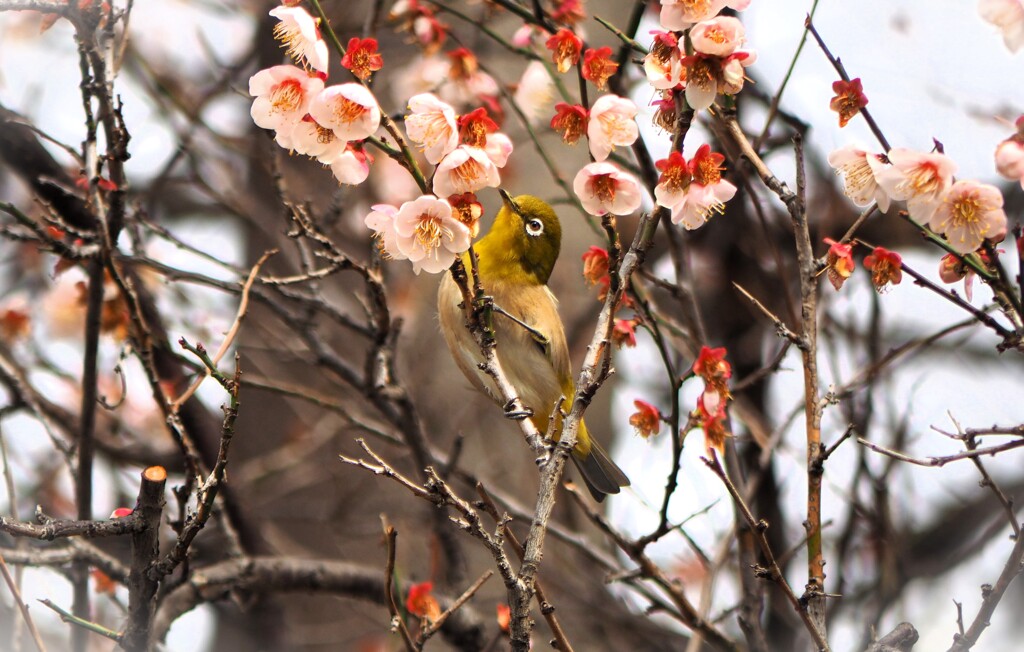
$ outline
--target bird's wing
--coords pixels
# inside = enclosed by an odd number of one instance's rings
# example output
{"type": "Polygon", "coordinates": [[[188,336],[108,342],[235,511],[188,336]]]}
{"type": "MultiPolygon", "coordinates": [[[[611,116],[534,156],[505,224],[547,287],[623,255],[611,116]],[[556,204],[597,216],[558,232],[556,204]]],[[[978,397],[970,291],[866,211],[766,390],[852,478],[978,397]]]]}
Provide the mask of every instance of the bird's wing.
{"type": "Polygon", "coordinates": [[[496,283],[491,291],[497,306],[530,328],[528,329],[508,317],[495,315],[495,328],[498,354],[510,381],[519,390],[524,401],[537,412],[549,413],[560,396],[571,394],[572,388],[569,354],[564,331],[558,312],[556,298],[545,285],[523,285],[513,288],[496,283]]]}

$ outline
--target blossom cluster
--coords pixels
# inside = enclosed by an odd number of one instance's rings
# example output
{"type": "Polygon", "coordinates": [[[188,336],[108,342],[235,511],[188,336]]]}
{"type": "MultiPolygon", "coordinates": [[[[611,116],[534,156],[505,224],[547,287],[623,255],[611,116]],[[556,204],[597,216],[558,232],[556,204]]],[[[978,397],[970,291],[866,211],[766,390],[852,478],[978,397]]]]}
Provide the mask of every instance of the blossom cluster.
{"type": "MultiPolygon", "coordinates": [[[[329,66],[327,46],[320,33],[317,20],[301,7],[279,6],[269,13],[279,20],[274,32],[296,64],[278,65],[258,72],[249,79],[249,94],[255,98],[251,108],[251,115],[256,125],[275,132],[275,140],[281,147],[310,157],[329,167],[339,183],[360,184],[368,177],[371,159],[361,143],[376,132],[381,122],[381,113],[374,95],[359,82],[325,86],[329,66]]],[[[374,40],[352,39],[343,62],[357,77],[364,78],[382,65],[374,40]]]]}
{"type": "MultiPolygon", "coordinates": [[[[875,202],[881,211],[887,211],[893,201],[905,201],[909,218],[944,237],[950,248],[960,256],[971,254],[984,256],[984,245],[1003,241],[1007,232],[1007,218],[1003,208],[1003,196],[997,187],[971,180],[954,180],[957,164],[942,152],[919,152],[903,148],[893,148],[883,155],[870,152],[852,144],[831,152],[828,158],[830,165],[842,176],[846,195],[858,206],[867,206],[875,202]]],[[[1006,177],[1024,182],[1024,138],[1020,131],[996,148],[996,169],[1006,177]]],[[[830,242],[828,261],[829,278],[837,290],[852,271],[852,257],[841,248],[847,246],[830,242]]],[[[872,277],[876,288],[894,280],[898,282],[898,276],[881,273],[876,270],[872,277]]],[[[947,260],[940,264],[943,280],[964,278],[956,275],[947,260]]],[[[886,258],[874,256],[872,264],[885,264],[886,258]]]]}
{"type": "MultiPolygon", "coordinates": [[[[442,52],[450,30],[433,9],[417,0],[400,0],[391,7],[389,18],[411,34],[424,53],[396,75],[390,87],[409,109],[404,118],[405,136],[419,149],[419,157],[374,137],[386,116],[367,82],[384,64],[375,40],[352,37],[342,53],[341,65],[352,73],[356,81],[328,85],[329,51],[318,20],[293,0],[269,12],[278,22],[274,31],[292,61],[257,72],[249,82],[254,123],[272,132],[279,146],[327,165],[341,184],[359,184],[367,179],[373,159],[365,149],[368,142],[396,160],[419,183],[419,195],[405,202],[375,205],[365,219],[386,258],[411,261],[415,271],[439,272],[447,268],[477,235],[481,206],[474,193],[497,186],[514,147],[510,138],[498,130],[505,116],[501,87],[466,46],[442,52]],[[432,175],[418,172],[423,160],[433,168],[432,175]]],[[[585,17],[581,0],[554,0],[551,15],[557,26],[552,33],[536,25],[525,25],[511,38],[514,46],[548,52],[550,63],[531,61],[514,90],[513,105],[529,124],[537,124],[546,114],[567,145],[586,139],[591,161],[575,173],[571,186],[582,208],[593,216],[628,215],[639,209],[647,192],[639,179],[612,159],[620,149],[633,147],[639,137],[638,106],[630,99],[608,91],[589,104],[554,103],[557,76],[578,67],[578,75],[605,92],[620,65],[610,47],[586,47],[581,23],[585,17]]],[[[745,9],[750,0],[715,0],[699,4],[663,0],[661,22],[666,31],[656,31],[654,48],[643,64],[652,85],[663,94],[654,120],[671,129],[667,116],[684,99],[694,109],[710,108],[718,94],[736,94],[744,84],[743,69],[755,60],[754,52],[744,49],[745,29],[736,17],[716,15],[724,8],[745,9]],[[682,43],[693,46],[688,55],[682,43]]],[[[671,211],[673,221],[695,230],[723,208],[737,189],[722,177],[724,158],[703,145],[689,162],[677,153],[659,163],[663,175],[655,192],[657,204],[671,211]]],[[[616,324],[623,343],[634,339],[631,320],[616,324]]],[[[388,135],[395,136],[397,126],[387,123],[388,135]]]]}
{"type": "Polygon", "coordinates": [[[746,41],[745,30],[740,20],[732,16],[715,16],[725,7],[741,10],[749,6],[751,0],[718,0],[696,3],[679,0],[661,0],[661,24],[667,31],[653,30],[654,40],[650,51],[644,60],[644,70],[652,87],[670,94],[682,90],[689,106],[695,110],[709,109],[719,94],[734,95],[742,90],[745,80],[744,69],[755,62],[757,53],[743,47],[746,41]],[[693,52],[689,55],[683,47],[680,31],[687,31],[693,52]]]}
{"type": "Polygon", "coordinates": [[[713,448],[721,452],[728,434],[726,421],[727,417],[727,403],[732,398],[727,384],[732,374],[731,364],[725,358],[727,352],[724,347],[712,348],[703,345],[692,367],[692,373],[704,380],[705,386],[697,401],[695,413],[704,431],[706,445],[709,451],[713,448]]]}

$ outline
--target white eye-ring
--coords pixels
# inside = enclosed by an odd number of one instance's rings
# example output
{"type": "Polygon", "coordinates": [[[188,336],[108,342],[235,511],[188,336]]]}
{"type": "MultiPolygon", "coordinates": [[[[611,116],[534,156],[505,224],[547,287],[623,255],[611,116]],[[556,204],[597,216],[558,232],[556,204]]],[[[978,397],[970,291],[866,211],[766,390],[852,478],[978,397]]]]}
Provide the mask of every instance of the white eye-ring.
{"type": "Polygon", "coordinates": [[[544,226],[541,220],[535,218],[528,220],[525,224],[525,228],[527,235],[535,237],[541,235],[544,231],[544,226]]]}

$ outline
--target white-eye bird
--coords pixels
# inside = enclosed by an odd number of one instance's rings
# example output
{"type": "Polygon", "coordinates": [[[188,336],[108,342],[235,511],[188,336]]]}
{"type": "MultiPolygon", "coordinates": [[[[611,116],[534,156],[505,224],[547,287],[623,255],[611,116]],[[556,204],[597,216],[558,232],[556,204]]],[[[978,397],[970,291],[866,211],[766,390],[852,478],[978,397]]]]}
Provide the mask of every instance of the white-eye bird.
{"type": "MultiPolygon", "coordinates": [[[[557,309],[557,300],[546,285],[560,252],[561,228],[555,210],[541,199],[527,195],[512,197],[500,190],[504,202],[489,232],[474,245],[482,288],[494,301],[493,325],[497,354],[506,375],[524,404],[533,411],[532,421],[542,433],[546,432],[554,405],[562,397],[571,402],[575,390],[564,328],[557,309]]],[[[445,274],[438,292],[439,321],[447,344],[459,368],[475,387],[497,401],[502,402],[492,379],[478,367],[483,360],[479,345],[467,328],[462,294],[450,274],[445,274]]],[[[606,494],[615,494],[630,481],[591,436],[585,424],[580,422],[576,444],[571,456],[592,495],[600,502],[606,494]]],[[[468,252],[463,258],[471,288],[474,282],[468,252]]],[[[553,432],[556,439],[560,436],[561,416],[553,432]]]]}

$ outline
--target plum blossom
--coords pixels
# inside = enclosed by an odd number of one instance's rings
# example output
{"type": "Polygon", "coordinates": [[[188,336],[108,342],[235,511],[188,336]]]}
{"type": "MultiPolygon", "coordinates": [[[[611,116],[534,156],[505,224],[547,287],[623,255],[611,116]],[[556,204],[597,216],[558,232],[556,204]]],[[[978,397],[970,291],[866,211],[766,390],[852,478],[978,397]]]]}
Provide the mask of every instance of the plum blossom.
{"type": "Polygon", "coordinates": [[[701,110],[709,108],[719,93],[734,95],[741,91],[745,81],[744,68],[748,67],[756,61],[756,53],[748,50],[736,50],[725,58],[699,53],[683,58],[682,62],[686,69],[685,76],[685,96],[688,104],[695,110],[701,110]]]}
{"type": "Polygon", "coordinates": [[[610,256],[607,250],[598,246],[591,246],[581,257],[583,264],[583,276],[590,285],[596,285],[609,275],[609,262],[610,256]]]}
{"type": "Polygon", "coordinates": [[[638,323],[636,319],[616,319],[613,323],[613,328],[611,334],[611,339],[614,345],[618,348],[634,348],[637,343],[635,328],[638,323]]]}
{"type": "Polygon", "coordinates": [[[855,261],[852,255],[852,244],[837,242],[830,238],[824,238],[824,243],[831,245],[826,256],[826,267],[828,279],[837,292],[851,275],[855,267],[855,261]]]}
{"type": "Polygon", "coordinates": [[[656,30],[652,30],[654,41],[650,51],[643,60],[643,67],[649,83],[656,89],[662,90],[674,88],[685,80],[685,69],[681,62],[683,56],[678,44],[678,40],[674,33],[656,30]]]}
{"type": "Polygon", "coordinates": [[[724,449],[724,443],[729,434],[725,427],[726,411],[726,401],[716,392],[712,390],[707,390],[698,397],[696,411],[705,435],[705,444],[709,457],[712,450],[716,450],[721,454],[724,449]]]}
{"type": "Polygon", "coordinates": [[[442,612],[438,602],[432,593],[433,586],[432,582],[427,581],[410,586],[406,602],[406,609],[411,613],[427,621],[436,622],[440,617],[442,612]]]}
{"type": "Polygon", "coordinates": [[[440,162],[436,170],[433,181],[433,187],[436,194],[442,197],[469,192],[475,192],[485,187],[497,187],[500,183],[500,175],[497,166],[484,149],[460,144],[455,150],[445,156],[440,162]]]}
{"type": "Polygon", "coordinates": [[[445,156],[458,146],[459,136],[455,109],[430,93],[422,93],[409,98],[408,107],[411,112],[405,119],[406,131],[411,141],[422,146],[426,159],[435,166],[445,156]]]}
{"type": "Polygon", "coordinates": [[[642,199],[640,183],[634,176],[621,170],[612,163],[596,162],[584,166],[574,178],[573,189],[587,212],[596,216],[602,216],[606,214],[625,215],[632,213],[640,206],[642,199]]]}
{"type": "Polygon", "coordinates": [[[674,132],[678,115],[676,102],[679,95],[685,93],[680,87],[663,91],[661,97],[652,101],[652,106],[656,107],[654,116],[652,118],[653,123],[662,129],[667,132],[674,132]]]}
{"type": "Polygon", "coordinates": [[[377,40],[372,38],[362,39],[353,36],[348,42],[345,53],[341,62],[343,67],[349,70],[358,78],[368,82],[374,72],[383,68],[383,59],[381,54],[377,52],[378,44],[377,40]]]}
{"type": "Polygon", "coordinates": [[[262,128],[288,132],[308,113],[311,102],[324,88],[324,82],[319,76],[311,75],[300,68],[290,65],[278,65],[258,72],[249,79],[249,94],[255,98],[250,112],[255,124],[262,128]]]}
{"type": "Polygon", "coordinates": [[[449,66],[445,82],[438,91],[440,97],[451,104],[460,105],[469,105],[476,104],[488,98],[495,98],[499,93],[499,86],[493,77],[479,69],[479,64],[476,56],[466,48],[458,48],[447,53],[449,60],[449,66]]]}
{"type": "Polygon", "coordinates": [[[563,142],[570,145],[575,145],[586,131],[588,127],[589,113],[585,108],[579,105],[571,105],[561,102],[555,105],[556,114],[552,119],[550,125],[554,130],[561,132],[563,142]]]}
{"type": "Polygon", "coordinates": [[[450,62],[438,56],[427,56],[425,57],[415,57],[411,63],[403,67],[397,68],[392,82],[389,86],[392,99],[399,105],[407,102],[409,98],[422,93],[432,93],[437,94],[442,85],[447,81],[450,69],[450,62]]]}
{"type": "Polygon", "coordinates": [[[512,141],[508,136],[499,132],[488,134],[485,141],[484,150],[493,163],[499,168],[503,168],[506,164],[508,159],[514,148],[512,141]]]}
{"type": "Polygon", "coordinates": [[[727,7],[740,11],[746,9],[752,0],[661,0],[660,23],[664,29],[672,31],[682,31],[697,23],[707,20],[717,15],[722,9],[727,7]]]}
{"type": "Polygon", "coordinates": [[[274,29],[274,35],[287,50],[288,56],[294,60],[326,74],[328,70],[328,48],[320,35],[316,20],[304,9],[299,7],[278,6],[268,13],[279,20],[274,29]]]}
{"type": "Polygon", "coordinates": [[[1007,219],[1003,209],[1003,197],[999,190],[993,186],[967,180],[959,180],[952,185],[938,204],[928,223],[932,230],[944,234],[952,247],[959,253],[964,254],[977,250],[986,239],[998,241],[1005,237],[1007,226],[1007,219]]]}
{"type": "Polygon", "coordinates": [[[910,216],[920,222],[928,222],[937,207],[942,196],[951,185],[953,175],[957,169],[956,164],[946,155],[938,153],[922,153],[902,148],[892,148],[887,155],[892,165],[877,171],[875,175],[878,183],[891,199],[906,200],[910,216]]]}
{"type": "Polygon", "coordinates": [[[579,61],[583,45],[583,41],[570,30],[565,28],[561,28],[545,42],[545,46],[552,52],[552,59],[560,73],[565,73],[579,61]]]}
{"type": "Polygon", "coordinates": [[[839,116],[839,128],[845,127],[851,119],[857,115],[868,103],[868,97],[864,94],[860,78],[856,78],[849,81],[840,80],[833,83],[832,88],[835,95],[830,102],[830,109],[836,112],[839,116]]]}
{"type": "Polygon", "coordinates": [[[606,46],[596,49],[587,49],[584,55],[584,64],[582,70],[583,77],[595,84],[598,89],[603,90],[607,89],[607,81],[618,69],[618,63],[612,61],[612,49],[606,46]]]}
{"type": "Polygon", "coordinates": [[[364,220],[365,225],[373,231],[380,251],[385,258],[393,260],[403,260],[408,257],[398,248],[395,218],[399,209],[393,205],[385,204],[372,205],[371,211],[364,220]]]}
{"type": "Polygon", "coordinates": [[[425,195],[402,205],[394,216],[395,240],[398,250],[412,262],[415,272],[439,273],[450,267],[457,255],[467,250],[470,245],[470,231],[453,213],[451,205],[446,201],[430,195],[425,195]]]}
{"type": "Polygon", "coordinates": [[[1012,52],[1016,52],[1024,46],[1024,2],[1020,0],[979,0],[978,9],[982,19],[996,26],[1001,30],[1004,42],[1008,49],[1012,52]]]}
{"type": "Polygon", "coordinates": [[[882,293],[891,285],[898,285],[902,279],[902,257],[898,254],[878,245],[864,260],[864,267],[871,271],[872,283],[878,293],[882,293]]]}
{"type": "Polygon", "coordinates": [[[668,158],[657,161],[656,166],[661,172],[659,181],[654,190],[655,202],[660,206],[670,209],[684,201],[686,192],[691,182],[691,177],[686,160],[680,152],[672,151],[668,158]]]}
{"type": "Polygon", "coordinates": [[[357,83],[347,83],[328,87],[315,97],[309,108],[309,112],[318,124],[333,130],[340,140],[362,140],[373,134],[380,125],[381,113],[375,98],[369,90],[357,83]]]}
{"type": "Polygon", "coordinates": [[[638,399],[634,401],[634,405],[637,411],[629,417],[629,423],[633,426],[637,433],[645,439],[660,432],[661,418],[659,410],[651,404],[642,400],[638,399]]]}
{"type": "Polygon", "coordinates": [[[514,102],[526,117],[527,121],[531,124],[536,124],[539,118],[547,113],[555,100],[555,85],[544,64],[539,61],[532,61],[523,72],[514,94],[514,102]]]}
{"type": "Polygon", "coordinates": [[[885,167],[878,155],[870,153],[854,145],[848,145],[829,153],[827,161],[836,173],[843,175],[844,192],[857,206],[866,207],[873,201],[877,204],[880,211],[887,212],[890,205],[890,198],[877,182],[876,174],[885,167]]]}
{"type": "Polygon", "coordinates": [[[737,189],[732,183],[722,178],[724,156],[711,150],[709,145],[703,144],[686,166],[685,172],[678,167],[684,162],[681,155],[677,158],[671,157],[666,160],[659,183],[660,192],[656,186],[656,195],[661,194],[659,204],[672,210],[671,219],[674,224],[682,224],[688,230],[694,230],[706,223],[712,216],[724,212],[724,204],[735,196],[737,189]]]}
{"type": "Polygon", "coordinates": [[[478,235],[480,226],[479,221],[483,213],[483,207],[474,193],[464,193],[462,194],[449,196],[447,201],[451,204],[453,211],[453,215],[469,230],[471,239],[478,235]]]}
{"type": "Polygon", "coordinates": [[[730,16],[719,16],[712,19],[698,23],[691,29],[690,36],[693,48],[697,52],[708,55],[724,58],[734,53],[745,41],[745,30],[742,23],[737,18],[730,16]]]}
{"type": "Polygon", "coordinates": [[[697,357],[692,366],[691,370],[693,374],[703,379],[707,388],[710,388],[727,399],[731,396],[728,387],[728,381],[732,375],[731,364],[725,359],[728,351],[725,347],[712,348],[705,345],[701,347],[697,357]]]}
{"type": "Polygon", "coordinates": [[[339,183],[349,185],[357,185],[365,181],[369,175],[371,156],[359,145],[348,143],[343,151],[330,164],[330,169],[339,183]]]}
{"type": "Polygon", "coordinates": [[[343,153],[346,146],[346,141],[338,138],[334,131],[319,124],[311,116],[307,116],[288,132],[279,131],[276,140],[282,147],[315,158],[321,163],[330,164],[343,153]]]}
{"type": "Polygon", "coordinates": [[[995,152],[995,163],[998,173],[1005,178],[1014,181],[1019,181],[1024,189],[1024,116],[1020,116],[1016,122],[1018,132],[998,145],[995,152]]]}
{"type": "Polygon", "coordinates": [[[638,136],[638,127],[635,120],[638,110],[635,104],[629,99],[609,94],[598,98],[591,107],[588,126],[588,135],[590,150],[597,161],[603,161],[619,146],[627,147],[633,144],[638,136]]]}

